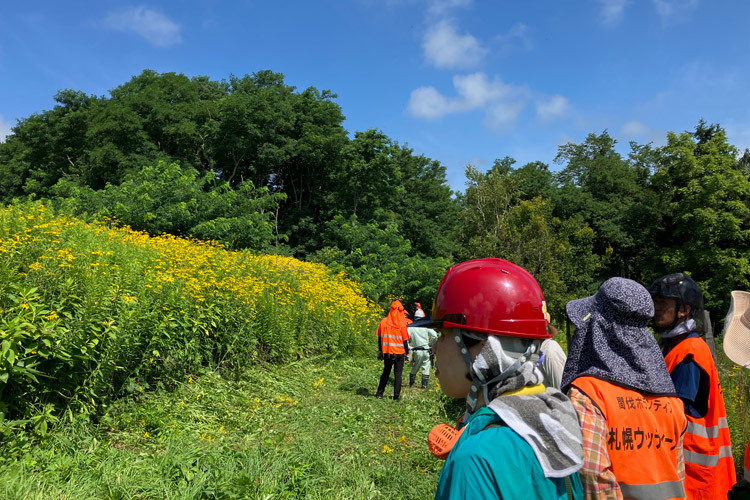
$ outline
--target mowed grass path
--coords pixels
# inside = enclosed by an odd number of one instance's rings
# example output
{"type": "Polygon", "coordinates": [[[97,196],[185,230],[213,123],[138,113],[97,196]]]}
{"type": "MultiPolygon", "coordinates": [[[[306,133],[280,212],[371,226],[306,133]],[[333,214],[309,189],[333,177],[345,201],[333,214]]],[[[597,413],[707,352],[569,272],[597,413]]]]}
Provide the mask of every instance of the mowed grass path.
{"type": "MultiPolygon", "coordinates": [[[[211,372],[195,374],[182,381],[174,392],[153,393],[137,390],[135,397],[120,401],[96,424],[81,422],[62,427],[45,442],[28,446],[22,459],[0,458],[0,499],[81,499],[102,498],[125,499],[261,499],[300,498],[323,499],[432,498],[442,463],[427,450],[426,437],[432,426],[442,422],[454,422],[462,411],[461,404],[447,400],[436,387],[434,375],[427,390],[403,388],[403,402],[373,398],[382,364],[373,359],[332,361],[305,360],[283,366],[262,366],[231,381],[211,372]]],[[[16,451],[23,443],[15,442],[16,451]]]]}
{"type": "MultiPolygon", "coordinates": [[[[425,437],[434,424],[454,421],[463,412],[462,403],[448,400],[439,392],[434,375],[427,390],[403,388],[403,402],[373,398],[382,364],[372,359],[326,361],[313,359],[280,366],[261,366],[230,381],[213,372],[196,373],[179,382],[173,392],[151,392],[137,388],[134,396],[116,403],[98,423],[79,421],[59,426],[45,442],[31,444],[21,434],[0,446],[0,498],[5,499],[347,499],[425,499],[433,496],[442,463],[428,452],[425,437]]],[[[735,462],[740,474],[750,423],[745,417],[750,389],[748,375],[725,358],[719,344],[719,365],[732,435],[735,462]]],[[[393,394],[390,384],[385,395],[393,394]]]]}

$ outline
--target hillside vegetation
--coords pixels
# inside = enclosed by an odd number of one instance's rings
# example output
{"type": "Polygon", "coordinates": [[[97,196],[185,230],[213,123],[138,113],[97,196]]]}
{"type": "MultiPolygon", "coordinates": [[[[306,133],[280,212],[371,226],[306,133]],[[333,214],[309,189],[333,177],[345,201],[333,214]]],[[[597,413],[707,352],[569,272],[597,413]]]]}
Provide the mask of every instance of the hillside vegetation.
{"type": "Polygon", "coordinates": [[[125,228],[86,223],[55,213],[39,203],[0,208],[0,326],[2,333],[0,364],[2,418],[0,430],[7,436],[17,427],[31,426],[43,435],[49,421],[78,412],[97,414],[119,395],[168,386],[203,367],[221,371],[240,371],[258,363],[291,361],[314,355],[333,357],[362,355],[373,344],[369,336],[378,318],[376,309],[361,295],[356,285],[319,264],[301,262],[293,258],[228,251],[216,243],[193,241],[166,235],[154,237],[125,228]]]}

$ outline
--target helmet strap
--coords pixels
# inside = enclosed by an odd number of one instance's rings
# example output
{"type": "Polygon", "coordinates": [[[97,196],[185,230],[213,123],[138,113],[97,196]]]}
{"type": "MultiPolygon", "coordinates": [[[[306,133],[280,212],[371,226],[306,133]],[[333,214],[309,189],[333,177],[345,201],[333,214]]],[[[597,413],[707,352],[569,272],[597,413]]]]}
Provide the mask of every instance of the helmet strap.
{"type": "Polygon", "coordinates": [[[500,382],[508,378],[519,370],[521,366],[530,359],[536,361],[538,358],[540,343],[536,338],[528,347],[523,354],[516,359],[512,365],[490,380],[486,380],[481,372],[477,374],[472,368],[473,362],[462,337],[462,330],[454,327],[453,332],[455,341],[461,353],[468,371],[468,375],[472,382],[469,394],[467,396],[467,403],[468,413],[473,413],[477,408],[479,387],[483,390],[484,403],[489,404],[488,385],[500,382]]]}
{"type": "Polygon", "coordinates": [[[483,384],[484,380],[483,376],[480,374],[476,374],[472,368],[472,361],[467,348],[462,337],[462,330],[459,328],[454,328],[453,331],[455,341],[461,353],[467,368],[468,374],[472,382],[469,394],[467,396],[467,403],[468,413],[472,413],[476,410],[476,406],[478,401],[478,394],[479,388],[484,386],[485,398],[485,403],[487,398],[486,391],[486,385],[483,384]]]}

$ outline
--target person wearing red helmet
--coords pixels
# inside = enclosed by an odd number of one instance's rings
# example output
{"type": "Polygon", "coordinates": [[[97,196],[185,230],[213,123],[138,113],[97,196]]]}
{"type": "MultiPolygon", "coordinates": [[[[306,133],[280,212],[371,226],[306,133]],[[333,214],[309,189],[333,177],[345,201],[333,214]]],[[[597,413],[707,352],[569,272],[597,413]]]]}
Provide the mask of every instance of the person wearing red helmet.
{"type": "Polygon", "coordinates": [[[433,454],[446,460],[438,481],[435,500],[518,498],[546,500],[583,497],[578,470],[583,463],[581,433],[575,411],[567,397],[557,389],[543,387],[543,375],[537,367],[540,340],[550,337],[544,298],[538,283],[526,270],[502,259],[488,258],[463,262],[448,269],[437,290],[429,325],[440,331],[440,336],[434,345],[436,373],[442,390],[448,397],[466,398],[466,412],[458,424],[458,429],[442,425],[431,431],[428,443],[433,454]]]}

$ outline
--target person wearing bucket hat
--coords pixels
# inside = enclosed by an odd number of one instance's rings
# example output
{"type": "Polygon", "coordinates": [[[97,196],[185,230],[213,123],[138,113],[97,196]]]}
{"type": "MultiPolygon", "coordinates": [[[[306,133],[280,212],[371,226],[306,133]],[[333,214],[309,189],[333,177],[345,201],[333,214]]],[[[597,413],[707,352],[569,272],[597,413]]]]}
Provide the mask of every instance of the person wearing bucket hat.
{"type": "MultiPolygon", "coordinates": [[[[724,322],[723,339],[723,350],[732,362],[744,368],[750,368],[750,293],[745,291],[732,291],[730,308],[724,322]]],[[[728,495],[728,500],[741,500],[750,498],[750,441],[745,449],[743,478],[732,487],[728,495]]]]}
{"type": "Polygon", "coordinates": [[[582,463],[580,428],[575,411],[567,397],[555,388],[545,388],[538,364],[539,342],[550,337],[544,299],[541,289],[532,275],[522,268],[502,259],[487,258],[463,262],[448,269],[438,287],[431,319],[423,326],[434,327],[441,333],[434,345],[436,374],[442,391],[449,397],[466,399],[466,411],[456,428],[444,424],[434,427],[428,438],[428,445],[434,456],[447,460],[441,470],[435,500],[484,499],[513,499],[544,500],[581,499],[583,494],[578,470],[582,463]]]}
{"type": "Polygon", "coordinates": [[[691,277],[684,273],[675,273],[657,278],[649,290],[654,300],[655,312],[653,323],[656,330],[662,332],[662,351],[678,396],[683,401],[688,422],[684,443],[686,478],[685,482],[686,492],[694,498],[725,499],[729,489],[736,480],[730,437],[723,397],[715,361],[705,341],[701,338],[703,298],[701,289],[691,277]]]}
{"type": "Polygon", "coordinates": [[[644,287],[632,280],[616,277],[604,282],[594,296],[568,302],[566,311],[575,328],[561,382],[562,390],[567,392],[578,414],[582,429],[584,452],[584,462],[581,473],[586,498],[666,499],[685,498],[682,439],[687,420],[658,346],[647,325],[654,312],[652,298],[644,287]]]}

